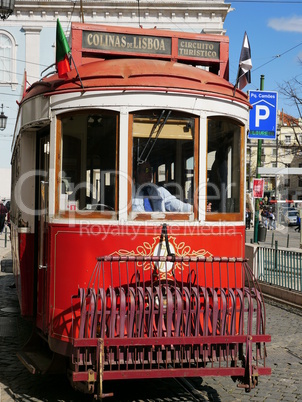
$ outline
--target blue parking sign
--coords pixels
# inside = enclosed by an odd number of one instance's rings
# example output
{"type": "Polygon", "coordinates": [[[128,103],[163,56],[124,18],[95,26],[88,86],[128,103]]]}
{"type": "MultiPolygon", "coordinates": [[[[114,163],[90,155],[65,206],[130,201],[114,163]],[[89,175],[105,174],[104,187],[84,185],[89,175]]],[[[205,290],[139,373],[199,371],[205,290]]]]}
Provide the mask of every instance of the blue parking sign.
{"type": "Polygon", "coordinates": [[[255,139],[276,139],[277,121],[277,103],[278,93],[271,91],[249,91],[249,99],[253,109],[250,110],[249,129],[248,138],[255,139]]]}

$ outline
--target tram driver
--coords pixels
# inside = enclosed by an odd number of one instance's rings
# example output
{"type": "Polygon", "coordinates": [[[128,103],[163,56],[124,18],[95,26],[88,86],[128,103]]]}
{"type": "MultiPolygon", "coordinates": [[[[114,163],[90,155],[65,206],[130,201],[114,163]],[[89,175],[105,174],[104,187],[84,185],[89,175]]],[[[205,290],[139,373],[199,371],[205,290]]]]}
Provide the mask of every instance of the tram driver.
{"type": "Polygon", "coordinates": [[[135,193],[132,199],[132,210],[138,212],[150,212],[154,211],[167,212],[191,212],[192,207],[191,204],[183,202],[170,193],[167,189],[161,186],[158,186],[152,182],[152,168],[148,160],[138,164],[135,174],[135,182],[134,191],[135,193]]]}

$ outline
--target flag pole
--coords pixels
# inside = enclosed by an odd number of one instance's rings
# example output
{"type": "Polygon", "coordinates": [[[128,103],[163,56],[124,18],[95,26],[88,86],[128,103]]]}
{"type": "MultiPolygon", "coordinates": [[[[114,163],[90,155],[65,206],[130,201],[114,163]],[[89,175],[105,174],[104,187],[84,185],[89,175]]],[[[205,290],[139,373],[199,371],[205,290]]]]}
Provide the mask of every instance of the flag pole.
{"type": "Polygon", "coordinates": [[[237,76],[236,82],[234,86],[233,97],[235,97],[235,95],[237,87],[239,80],[238,76],[239,78],[239,73],[237,76]]]}
{"type": "Polygon", "coordinates": [[[84,89],[84,85],[83,84],[80,76],[76,65],[73,58],[72,53],[70,53],[71,58],[73,62],[75,69],[77,73],[77,77],[78,77],[82,87],[82,89],[84,89]]]}
{"type": "Polygon", "coordinates": [[[234,84],[234,88],[233,97],[235,97],[236,90],[238,86],[239,82],[240,74],[240,64],[239,66],[237,76],[235,86],[234,84]]]}

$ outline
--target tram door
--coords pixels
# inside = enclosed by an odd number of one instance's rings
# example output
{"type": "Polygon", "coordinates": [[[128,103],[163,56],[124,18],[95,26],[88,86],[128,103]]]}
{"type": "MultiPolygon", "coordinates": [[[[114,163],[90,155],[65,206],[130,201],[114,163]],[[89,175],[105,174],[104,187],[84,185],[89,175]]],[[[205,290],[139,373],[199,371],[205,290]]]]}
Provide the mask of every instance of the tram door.
{"type": "Polygon", "coordinates": [[[36,201],[38,206],[37,211],[38,211],[36,224],[37,228],[36,234],[37,254],[37,290],[37,306],[36,325],[44,331],[46,331],[47,325],[47,302],[48,298],[47,291],[47,272],[48,250],[48,200],[49,178],[49,154],[50,138],[49,134],[44,134],[38,138],[37,143],[38,152],[36,184],[37,192],[37,197],[36,201]]]}

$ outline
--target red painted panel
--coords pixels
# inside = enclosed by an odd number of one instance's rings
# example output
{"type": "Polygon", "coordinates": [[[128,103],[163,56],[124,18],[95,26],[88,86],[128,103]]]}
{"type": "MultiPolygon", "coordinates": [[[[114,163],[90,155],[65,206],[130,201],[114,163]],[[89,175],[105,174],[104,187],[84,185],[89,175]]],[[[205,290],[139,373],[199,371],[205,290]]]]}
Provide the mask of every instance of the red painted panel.
{"type": "MultiPolygon", "coordinates": [[[[86,225],[69,227],[61,225],[50,225],[51,251],[51,259],[49,268],[50,278],[50,309],[51,335],[63,340],[67,340],[71,333],[71,295],[76,295],[79,287],[87,287],[96,263],[96,258],[105,255],[153,255],[155,248],[159,244],[162,226],[121,226],[113,225],[86,225]]],[[[198,256],[244,257],[245,227],[208,227],[196,226],[192,227],[168,226],[168,237],[176,255],[181,256],[193,255],[198,256]]]]}
{"type": "Polygon", "coordinates": [[[18,285],[17,284],[21,313],[24,316],[33,316],[33,291],[34,269],[34,234],[30,233],[19,233],[19,269],[14,271],[19,273],[19,277],[17,281],[18,285]]]}

